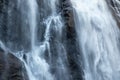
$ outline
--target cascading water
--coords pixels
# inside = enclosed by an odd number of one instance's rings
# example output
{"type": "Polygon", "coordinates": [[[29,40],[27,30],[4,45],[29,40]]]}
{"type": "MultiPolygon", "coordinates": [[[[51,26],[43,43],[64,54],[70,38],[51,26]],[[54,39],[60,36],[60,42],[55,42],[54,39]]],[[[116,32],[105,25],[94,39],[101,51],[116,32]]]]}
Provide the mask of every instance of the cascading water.
{"type": "MultiPolygon", "coordinates": [[[[119,39],[119,35],[120,35],[118,27],[107,5],[105,0],[10,0],[4,0],[8,2],[4,5],[6,5],[3,9],[4,14],[0,14],[0,51],[1,47],[6,52],[5,56],[6,55],[13,53],[13,55],[23,62],[24,66],[22,66],[26,68],[27,75],[29,80],[86,80],[120,80],[120,68],[119,39]],[[71,17],[69,22],[68,17],[71,17]],[[74,17],[74,22],[71,21],[74,17]],[[68,2],[71,1],[72,5],[68,2]],[[73,17],[72,15],[72,11],[73,9],[73,17]],[[70,6],[72,6],[72,10],[70,6]],[[60,8],[64,8],[63,10],[60,8]]],[[[14,73],[12,77],[16,75],[18,73],[14,73]]],[[[24,80],[28,80],[25,77],[24,80]]],[[[22,74],[24,77],[26,76],[22,74]]],[[[4,57],[8,58],[7,56],[4,57]]],[[[1,71],[1,64],[0,69],[1,71]]],[[[1,56],[1,50],[0,53],[1,56]]],[[[1,74],[0,79],[1,80],[1,74]]],[[[1,3],[0,6],[1,8],[1,3]]],[[[8,66],[8,61],[7,64],[8,66]]]]}
{"type": "MultiPolygon", "coordinates": [[[[58,35],[62,35],[61,34],[62,27],[61,18],[59,14],[57,16],[55,4],[56,2],[57,1],[53,0],[47,5],[50,6],[51,6],[51,14],[52,15],[48,16],[49,17],[42,22],[44,23],[46,27],[44,35],[44,40],[43,42],[39,42],[41,43],[40,45],[36,45],[37,37],[36,38],[37,34],[36,32],[37,26],[37,15],[36,17],[38,9],[38,8],[36,0],[28,0],[28,5],[29,11],[28,16],[30,29],[31,39],[31,51],[27,53],[16,53],[18,54],[18,58],[20,58],[24,63],[30,80],[58,80],[57,78],[55,79],[54,74],[53,76],[50,72],[50,65],[46,61],[43,56],[44,55],[45,55],[47,49],[48,51],[48,56],[50,64],[51,62],[51,61],[50,42],[49,44],[50,37],[50,33],[51,35],[50,30],[52,26],[55,31],[58,31],[58,35]],[[24,59],[19,56],[19,54],[23,54],[22,56],[23,58],[23,55],[25,55],[27,59],[25,61],[24,59]],[[55,23],[54,24],[54,25],[51,24],[55,23]]],[[[64,66],[62,67],[65,68],[63,63],[61,62],[59,63],[64,66]]],[[[63,77],[63,80],[67,80],[66,78],[64,79],[63,77]]],[[[46,2],[50,2],[48,1],[46,0],[46,2]]],[[[63,60],[61,59],[60,59],[61,61],[63,60]]],[[[66,70],[62,71],[65,72],[65,71],[66,70]]],[[[59,73],[58,76],[60,76],[59,73]]]]}
{"type": "Polygon", "coordinates": [[[84,80],[119,80],[120,78],[120,58],[118,42],[119,42],[119,31],[118,27],[115,22],[106,4],[105,0],[90,0],[92,1],[86,0],[71,0],[74,10],[74,18],[76,27],[77,37],[78,35],[80,49],[82,50],[83,64],[83,70],[85,74],[84,78],[86,79],[84,80]]]}
{"type": "MultiPolygon", "coordinates": [[[[24,62],[26,69],[28,74],[29,80],[61,80],[60,77],[63,77],[62,80],[69,80],[69,76],[68,78],[66,69],[67,70],[64,63],[64,59],[66,59],[66,53],[63,46],[60,42],[61,38],[62,35],[61,35],[63,23],[62,22],[61,15],[56,12],[56,5],[57,1],[56,0],[52,0],[49,2],[48,0],[44,1],[43,0],[43,4],[49,6],[51,11],[50,15],[45,19],[41,22],[46,26],[41,26],[44,27],[45,27],[45,31],[43,37],[44,35],[44,40],[39,42],[37,42],[38,40],[37,31],[38,27],[42,27],[37,25],[38,24],[37,21],[38,5],[36,0],[27,0],[25,5],[27,5],[28,13],[26,14],[27,18],[26,21],[28,25],[28,29],[24,30],[27,32],[31,32],[26,34],[30,34],[31,37],[29,38],[30,40],[31,48],[29,52],[28,53],[24,53],[24,51],[21,51],[14,54],[20,59],[20,60],[24,62]],[[52,58],[52,55],[50,47],[50,43],[51,29],[58,34],[56,38],[58,42],[57,44],[61,46],[57,48],[57,54],[59,55],[58,58],[58,63],[57,61],[55,65],[52,58]],[[57,70],[55,74],[56,75],[52,75],[50,71],[53,67],[53,70],[57,70]],[[48,63],[44,57],[47,53],[48,57],[48,63]],[[62,56],[61,54],[61,50],[63,54],[62,56]],[[44,4],[47,2],[48,2],[48,4],[44,4]],[[47,51],[49,52],[46,52],[47,51]]],[[[23,3],[25,1],[23,0],[23,2],[22,1],[18,1],[18,4],[23,3]]],[[[24,13],[23,10],[22,13],[24,13]]],[[[22,26],[25,27],[27,26],[22,26]]]]}
{"type": "MultiPolygon", "coordinates": [[[[0,42],[1,48],[5,49],[5,46],[4,48],[3,43],[7,46],[10,52],[11,52],[24,63],[29,79],[30,80],[69,80],[69,76],[67,68],[67,60],[66,51],[62,43],[62,28],[63,26],[61,14],[58,12],[57,11],[57,5],[59,5],[59,1],[55,0],[15,0],[9,2],[9,7],[7,13],[6,12],[8,18],[6,19],[9,21],[7,27],[3,27],[8,30],[7,31],[5,36],[7,37],[4,41],[4,37],[3,40],[1,39],[2,42],[0,42]],[[55,42],[53,45],[52,41],[56,41],[55,42]],[[54,33],[56,34],[58,35],[54,35],[54,33]],[[22,47],[17,47],[20,46],[21,46],[22,47]],[[41,3],[42,1],[42,5],[41,3]]],[[[0,37],[2,36],[4,35],[0,35],[0,37]]]]}
{"type": "Polygon", "coordinates": [[[35,44],[36,34],[35,36],[36,32],[36,26],[37,22],[36,24],[37,20],[36,22],[37,18],[37,10],[38,12],[37,8],[38,10],[37,6],[38,8],[36,1],[37,0],[28,0],[29,12],[28,16],[29,20],[30,29],[31,37],[31,46],[33,50],[35,46],[35,44]]]}

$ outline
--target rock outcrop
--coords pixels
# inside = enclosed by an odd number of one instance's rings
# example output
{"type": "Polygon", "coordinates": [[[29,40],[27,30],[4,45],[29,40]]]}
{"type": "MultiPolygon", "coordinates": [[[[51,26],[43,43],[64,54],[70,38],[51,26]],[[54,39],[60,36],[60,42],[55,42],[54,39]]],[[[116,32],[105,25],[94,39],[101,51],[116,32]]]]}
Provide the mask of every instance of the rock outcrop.
{"type": "Polygon", "coordinates": [[[119,0],[115,1],[116,0],[106,0],[107,3],[109,8],[110,9],[112,14],[116,21],[119,28],[120,28],[120,3],[119,5],[120,1],[119,0]]]}
{"type": "Polygon", "coordinates": [[[18,58],[13,55],[14,54],[4,52],[1,48],[0,51],[0,80],[28,80],[28,79],[25,68],[23,64],[18,58]]]}
{"type": "Polygon", "coordinates": [[[71,0],[62,0],[62,9],[61,7],[62,11],[62,16],[64,20],[64,22],[65,34],[64,32],[62,33],[66,35],[65,36],[64,42],[66,43],[63,43],[67,45],[65,45],[66,47],[68,60],[69,66],[70,71],[69,69],[71,76],[72,74],[72,80],[83,80],[83,73],[81,65],[81,62],[77,61],[81,59],[81,54],[79,49],[79,45],[77,43],[77,36],[75,28],[74,17],[74,12],[73,14],[74,8],[73,10],[72,5],[70,1],[71,0]]]}

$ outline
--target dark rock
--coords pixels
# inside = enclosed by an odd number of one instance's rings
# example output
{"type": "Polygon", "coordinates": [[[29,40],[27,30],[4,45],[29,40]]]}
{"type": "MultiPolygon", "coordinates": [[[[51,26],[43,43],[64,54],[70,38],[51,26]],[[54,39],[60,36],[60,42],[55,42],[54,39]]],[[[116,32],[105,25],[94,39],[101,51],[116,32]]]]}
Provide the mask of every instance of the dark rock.
{"type": "Polygon", "coordinates": [[[77,40],[77,36],[75,28],[75,25],[73,11],[74,11],[72,7],[72,3],[71,5],[70,0],[62,0],[63,2],[61,3],[62,7],[62,16],[64,20],[64,24],[65,24],[64,26],[63,35],[65,35],[65,38],[63,40],[66,47],[67,52],[68,64],[70,73],[72,76],[71,80],[83,80],[83,75],[84,75],[82,70],[83,70],[81,66],[81,62],[77,61],[79,60],[82,61],[81,58],[81,54],[79,49],[79,45],[76,43],[78,43],[77,40]]]}
{"type": "Polygon", "coordinates": [[[28,79],[25,68],[22,62],[16,57],[12,54],[10,53],[5,53],[1,48],[0,51],[0,80],[28,80],[28,79]]]}
{"type": "MultiPolygon", "coordinates": [[[[119,5],[117,1],[114,1],[114,0],[106,0],[107,3],[108,4],[108,6],[111,11],[111,12],[115,20],[115,19],[119,28],[120,28],[120,4],[119,5]]],[[[120,2],[120,1],[119,1],[120,2]]]]}

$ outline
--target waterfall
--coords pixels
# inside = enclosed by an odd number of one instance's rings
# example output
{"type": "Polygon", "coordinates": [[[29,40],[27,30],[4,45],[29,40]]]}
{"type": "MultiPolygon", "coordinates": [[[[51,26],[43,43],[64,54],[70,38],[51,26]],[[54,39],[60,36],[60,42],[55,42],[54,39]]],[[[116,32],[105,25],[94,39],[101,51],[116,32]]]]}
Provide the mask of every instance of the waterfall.
{"type": "MultiPolygon", "coordinates": [[[[21,42],[21,43],[23,47],[25,42],[30,42],[28,43],[27,43],[27,47],[30,46],[30,47],[27,52],[23,50],[27,49],[25,48],[21,51],[19,51],[19,50],[15,52],[13,50],[14,55],[18,58],[24,63],[29,79],[30,80],[61,80],[62,77],[62,80],[69,80],[69,74],[68,74],[66,61],[67,61],[66,51],[61,41],[62,37],[62,26],[63,28],[62,18],[60,13],[57,13],[56,5],[60,3],[56,0],[50,0],[52,1],[46,0],[40,1],[43,3],[40,5],[40,2],[38,6],[38,1],[36,0],[17,0],[17,7],[20,12],[22,22],[20,22],[22,25],[20,29],[22,28],[22,33],[25,37],[24,38],[25,41],[21,42]],[[52,42],[52,41],[57,41],[54,45],[52,42]],[[39,9],[40,11],[40,19],[38,18],[39,16],[39,9]],[[39,37],[42,37],[41,41],[40,39],[39,41],[39,37]],[[54,37],[53,40],[51,40],[52,38],[50,37],[54,37]],[[54,34],[54,33],[58,35],[57,36],[55,35],[54,34]],[[43,31],[45,32],[42,33],[42,30],[43,31]],[[20,5],[23,4],[23,6],[20,5]],[[43,7],[42,4],[43,4],[44,4],[43,7]],[[40,8],[38,7],[41,6],[40,8]],[[41,32],[40,31],[41,28],[41,32]],[[54,49],[55,47],[55,51],[54,49]],[[55,55],[57,56],[54,56],[55,55]]],[[[10,13],[9,13],[10,15],[12,14],[10,13]]],[[[22,38],[24,37],[22,36],[21,36],[22,38]]],[[[13,6],[12,2],[11,3],[13,6]]],[[[12,35],[14,35],[13,33],[12,35]]]]}
{"type": "Polygon", "coordinates": [[[85,73],[84,79],[87,80],[119,80],[120,78],[120,54],[118,42],[119,42],[119,30],[117,25],[105,1],[106,0],[90,0],[92,1],[86,0],[71,0],[74,11],[74,17],[76,29],[79,45],[79,46],[82,51],[83,67],[84,75],[85,73]]]}
{"type": "MultiPolygon", "coordinates": [[[[37,18],[38,8],[36,0],[27,0],[28,2],[27,1],[28,9],[29,9],[28,12],[28,21],[30,29],[31,39],[30,37],[31,43],[31,51],[27,53],[22,53],[20,54],[24,54],[21,56],[25,55],[27,59],[25,60],[19,56],[20,53],[19,53],[17,53],[18,58],[20,58],[24,63],[28,74],[29,80],[54,80],[54,76],[50,73],[50,65],[46,61],[43,56],[45,55],[47,49],[48,51],[48,56],[49,54],[48,58],[50,58],[49,61],[51,61],[50,43],[49,41],[50,39],[50,29],[52,26],[55,30],[59,30],[58,32],[58,34],[60,30],[61,31],[62,24],[60,20],[60,15],[58,15],[56,14],[55,3],[56,1],[55,0],[51,1],[51,3],[47,5],[51,8],[51,10],[52,12],[50,16],[47,17],[49,18],[47,18],[42,22],[44,23],[46,27],[44,35],[44,41],[39,43],[43,43],[39,45],[36,43],[37,39],[37,32],[36,34],[37,30],[36,29],[42,26],[37,26],[37,18]],[[56,25],[52,25],[53,22],[56,25]]],[[[45,3],[50,1],[45,0],[47,1],[45,3]]]]}
{"type": "Polygon", "coordinates": [[[36,45],[37,33],[36,34],[37,30],[36,31],[37,27],[37,18],[38,8],[37,1],[35,0],[29,0],[25,1],[27,2],[28,11],[27,15],[28,17],[27,21],[28,21],[30,31],[28,31],[31,37],[30,40],[31,44],[31,48],[30,52],[26,53],[22,52],[15,53],[16,56],[24,62],[26,69],[28,74],[29,80],[41,80],[39,79],[44,80],[53,80],[53,76],[52,75],[49,71],[49,66],[45,59],[41,57],[41,54],[45,52],[45,46],[46,48],[45,44],[41,45],[36,45]],[[27,59],[23,59],[23,56],[27,57],[25,58],[27,59]]]}
{"type": "MultiPolygon", "coordinates": [[[[1,7],[0,14],[0,55],[4,57],[4,58],[0,57],[0,71],[1,71],[1,67],[5,66],[4,70],[0,74],[0,80],[3,79],[16,80],[16,78],[22,80],[120,80],[120,49],[119,51],[120,44],[119,38],[120,33],[119,29],[114,17],[105,0],[0,0],[0,9],[1,7]],[[3,59],[5,58],[12,58],[14,59],[3,59]],[[13,69],[13,65],[15,65],[15,70],[13,69]],[[10,62],[15,59],[16,61],[10,62]],[[16,64],[18,60],[18,66],[16,64]],[[19,78],[22,76],[24,78],[19,78]]],[[[119,1],[117,0],[113,0],[115,7],[117,11],[119,15],[119,10],[116,6],[119,6],[119,1]],[[115,2],[117,2],[118,4],[116,5],[115,2]]]]}
{"type": "Polygon", "coordinates": [[[36,22],[37,12],[38,11],[37,8],[38,7],[36,1],[37,0],[28,0],[29,11],[28,15],[29,13],[28,17],[29,15],[29,23],[30,27],[31,39],[31,45],[32,49],[34,49],[36,36],[35,31],[36,33],[36,26],[37,22],[36,24],[37,20],[36,22]]]}

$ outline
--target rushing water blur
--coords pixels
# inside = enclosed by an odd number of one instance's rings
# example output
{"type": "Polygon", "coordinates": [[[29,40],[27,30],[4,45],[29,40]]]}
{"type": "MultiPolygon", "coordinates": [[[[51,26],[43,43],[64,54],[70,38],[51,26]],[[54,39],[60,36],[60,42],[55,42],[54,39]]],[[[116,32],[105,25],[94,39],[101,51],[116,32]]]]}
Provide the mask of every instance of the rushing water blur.
{"type": "MultiPolygon", "coordinates": [[[[70,77],[68,71],[67,64],[67,60],[66,51],[63,44],[62,43],[62,37],[63,21],[60,13],[58,12],[57,7],[59,5],[59,1],[57,0],[14,0],[8,2],[8,9],[6,9],[6,12],[7,18],[3,19],[5,20],[7,25],[5,26],[0,26],[1,33],[0,36],[1,41],[0,43],[0,47],[4,49],[8,48],[10,52],[13,52],[15,56],[21,60],[24,64],[29,78],[29,80],[70,80],[70,77]],[[2,32],[4,31],[2,29],[6,30],[6,32],[2,32]]],[[[4,17],[4,16],[5,15],[1,16],[4,17]]]]}
{"type": "Polygon", "coordinates": [[[119,40],[119,30],[117,25],[109,10],[105,0],[90,0],[92,1],[86,0],[71,0],[74,10],[74,17],[76,28],[77,34],[79,41],[79,45],[82,51],[83,63],[84,64],[83,67],[85,75],[85,77],[84,75],[85,80],[119,80],[120,78],[120,53],[118,44],[119,40]]]}
{"type": "MultiPolygon", "coordinates": [[[[48,17],[42,21],[42,24],[46,25],[44,26],[37,26],[37,17],[38,9],[38,5],[36,1],[37,0],[27,0],[28,14],[27,13],[28,19],[28,21],[27,19],[30,29],[30,31],[28,31],[31,37],[30,39],[31,41],[31,48],[30,52],[26,53],[21,52],[21,53],[16,53],[19,59],[20,58],[24,63],[30,80],[60,80],[62,79],[58,78],[63,76],[63,77],[62,80],[68,80],[67,71],[66,73],[65,65],[63,61],[66,56],[62,57],[60,51],[61,53],[60,48],[64,48],[62,45],[59,41],[59,44],[61,44],[61,46],[59,46],[57,50],[58,52],[59,53],[54,53],[59,55],[58,59],[58,64],[60,64],[60,66],[59,67],[56,62],[56,65],[52,66],[52,64],[55,64],[52,61],[52,54],[50,48],[50,42],[51,28],[55,31],[57,32],[58,36],[58,42],[61,38],[61,32],[63,24],[61,20],[62,20],[60,14],[57,14],[56,9],[56,5],[57,1],[55,0],[50,0],[52,1],[46,0],[46,2],[43,1],[43,4],[48,6],[49,8],[50,6],[51,14],[50,12],[48,17]],[[39,42],[37,42],[37,37],[39,37],[39,33],[37,36],[37,29],[40,27],[45,27],[45,31],[43,36],[44,40],[39,42]],[[57,71],[57,73],[55,75],[50,73],[50,68],[54,67],[57,71]],[[45,61],[47,60],[43,57],[47,54],[48,56],[48,62],[45,61]],[[20,57],[20,54],[22,54],[21,56],[25,56],[27,58],[25,59],[24,59],[20,57]],[[65,78],[64,76],[65,74],[66,76],[65,78]],[[39,45],[37,44],[40,43],[39,45]],[[49,3],[46,3],[47,2],[49,3]]],[[[63,54],[65,53],[64,51],[63,54]]]]}

